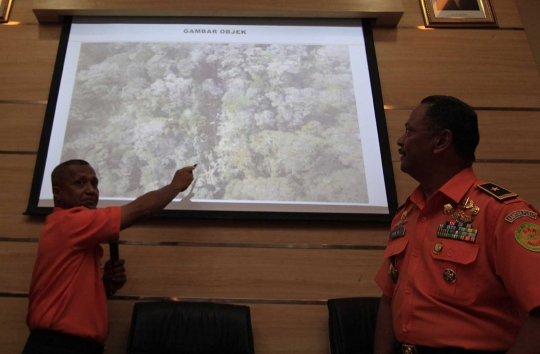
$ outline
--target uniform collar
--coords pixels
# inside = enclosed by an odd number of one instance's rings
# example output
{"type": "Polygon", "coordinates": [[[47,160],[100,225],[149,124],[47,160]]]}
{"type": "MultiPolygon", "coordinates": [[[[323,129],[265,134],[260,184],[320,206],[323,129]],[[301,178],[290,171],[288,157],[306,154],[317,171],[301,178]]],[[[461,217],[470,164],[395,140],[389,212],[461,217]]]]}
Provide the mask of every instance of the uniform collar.
{"type": "Polygon", "coordinates": [[[83,208],[87,208],[84,206],[74,206],[76,207],[68,208],[54,207],[53,209],[53,213],[59,212],[62,211],[63,211],[79,208],[79,209],[83,208]]]}
{"type": "Polygon", "coordinates": [[[473,184],[478,180],[472,169],[470,167],[463,170],[456,175],[440,188],[438,192],[442,193],[452,199],[455,203],[459,203],[463,197],[473,184]]]}
{"type": "Polygon", "coordinates": [[[66,209],[59,207],[54,207],[52,213],[51,212],[48,216],[47,214],[46,220],[48,220],[50,218],[56,218],[57,215],[61,215],[59,213],[63,211],[66,211],[80,209],[87,209],[87,207],[83,206],[79,206],[75,207],[66,209]]]}
{"type": "MultiPolygon", "coordinates": [[[[443,185],[435,194],[442,193],[451,199],[456,203],[459,203],[465,194],[476,181],[478,180],[472,168],[470,167],[462,170],[443,185]]],[[[407,207],[412,202],[422,209],[425,204],[424,193],[419,185],[410,195],[405,204],[407,207]]]]}

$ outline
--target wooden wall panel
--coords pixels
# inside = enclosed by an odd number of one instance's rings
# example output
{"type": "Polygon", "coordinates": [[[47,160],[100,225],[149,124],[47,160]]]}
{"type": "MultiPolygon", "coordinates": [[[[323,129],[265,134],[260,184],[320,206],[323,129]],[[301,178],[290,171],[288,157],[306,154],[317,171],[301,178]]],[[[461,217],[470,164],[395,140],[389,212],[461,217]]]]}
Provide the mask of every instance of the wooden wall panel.
{"type": "Polygon", "coordinates": [[[46,106],[42,104],[0,104],[0,151],[28,151],[37,152],[39,145],[40,138],[46,106]]]}
{"type": "MultiPolygon", "coordinates": [[[[381,293],[373,279],[383,261],[382,251],[309,249],[288,249],[229,247],[197,247],[120,245],[120,254],[126,261],[127,283],[118,295],[200,298],[292,299],[300,300],[305,299],[324,300],[330,298],[360,295],[365,296],[375,296],[381,293]]],[[[0,275],[0,292],[28,293],[38,243],[30,242],[4,242],[0,252],[0,265],[4,271],[0,275]]]]}
{"type": "MultiPolygon", "coordinates": [[[[285,305],[263,304],[247,304],[250,308],[256,354],[329,354],[328,323],[328,311],[326,305],[285,305]]],[[[107,354],[121,354],[125,353],[132,310],[135,301],[109,301],[110,320],[110,338],[107,344],[107,354]]]]}
{"type": "MultiPolygon", "coordinates": [[[[513,0],[493,0],[494,11],[498,19],[500,28],[522,28],[523,26],[516,4],[513,0]]],[[[420,26],[424,25],[420,4],[420,0],[402,0],[403,3],[404,13],[398,24],[399,27],[420,26]]],[[[38,24],[37,19],[32,10],[34,2],[33,0],[16,0],[13,6],[10,21],[16,21],[27,24],[29,23],[38,24]]],[[[79,2],[83,7],[85,3],[79,2]]],[[[143,2],[147,4],[149,2],[143,2]]]]}
{"type": "Polygon", "coordinates": [[[522,112],[510,111],[504,112],[482,111],[478,111],[480,136],[480,143],[477,149],[476,155],[477,159],[504,159],[527,160],[535,160],[538,162],[540,158],[540,145],[535,140],[533,136],[530,132],[537,130],[540,123],[540,111],[534,112],[522,112]]]}
{"type": "Polygon", "coordinates": [[[383,223],[312,221],[293,221],[211,220],[173,220],[153,219],[137,225],[121,233],[121,239],[130,242],[135,242],[139,240],[152,241],[207,243],[221,243],[258,244],[269,247],[273,245],[287,247],[321,247],[338,245],[357,246],[385,246],[388,234],[389,224],[383,223]]]}
{"type": "Polygon", "coordinates": [[[42,218],[29,218],[24,216],[23,213],[25,211],[28,200],[36,156],[34,155],[12,155],[0,154],[0,195],[0,225],[2,225],[0,232],[0,237],[12,237],[12,235],[18,235],[18,237],[38,237],[42,224],[42,218]]]}
{"type": "Polygon", "coordinates": [[[0,87],[0,100],[47,100],[61,31],[61,26],[46,26],[20,25],[18,26],[0,26],[0,47],[2,51],[0,58],[0,76],[2,80],[0,87]]]}
{"type": "MultiPolygon", "coordinates": [[[[479,123],[480,137],[480,143],[476,152],[476,156],[477,160],[489,159],[498,160],[532,160],[539,161],[540,155],[540,146],[535,135],[527,133],[535,130],[540,123],[540,111],[532,112],[504,111],[488,111],[478,110],[477,112],[479,123]]],[[[404,132],[404,125],[412,110],[390,110],[385,112],[389,134],[389,138],[392,157],[395,160],[399,159],[397,140],[404,132]]]]}
{"type": "MultiPolygon", "coordinates": [[[[260,354],[329,354],[328,323],[328,311],[325,304],[315,305],[286,305],[264,304],[247,304],[250,308],[252,325],[255,344],[255,353],[260,354]]],[[[0,298],[0,311],[3,316],[0,325],[0,340],[3,354],[20,354],[29,333],[25,322],[28,300],[27,298],[0,298]]],[[[109,304],[110,326],[110,335],[107,344],[107,354],[124,354],[126,350],[133,306],[137,301],[130,301],[110,300],[109,304]]]]}
{"type": "Polygon", "coordinates": [[[515,0],[516,6],[519,10],[527,35],[533,54],[537,67],[539,74],[540,72],[540,23],[538,19],[540,12],[540,2],[536,0],[515,0]]]}
{"type": "Polygon", "coordinates": [[[381,223],[313,221],[289,221],[215,220],[167,220],[156,218],[137,225],[121,233],[121,239],[133,243],[138,241],[147,242],[177,242],[206,243],[210,245],[214,243],[229,243],[249,246],[250,244],[263,247],[274,247],[320,248],[344,245],[351,247],[360,247],[385,246],[388,233],[389,224],[381,223]]]}
{"type": "Polygon", "coordinates": [[[26,323],[26,318],[28,302],[28,298],[10,298],[0,297],[0,312],[2,315],[2,321],[0,321],[0,351],[4,354],[20,354],[22,351],[29,333],[26,323]]]}
{"type": "MultiPolygon", "coordinates": [[[[523,26],[516,4],[514,0],[492,0],[493,8],[499,24],[499,28],[522,28],[523,26]]],[[[424,26],[424,22],[422,14],[422,10],[420,4],[420,0],[403,0],[404,14],[398,25],[399,27],[424,26]]]]}
{"type": "Polygon", "coordinates": [[[38,243],[16,242],[2,242],[2,246],[0,250],[1,258],[0,262],[5,267],[0,275],[1,282],[0,287],[0,292],[11,293],[28,294],[32,272],[37,252],[38,243]]]}
{"type": "Polygon", "coordinates": [[[456,30],[425,30],[407,29],[399,30],[398,35],[394,30],[374,29],[374,36],[384,101],[385,105],[408,106],[415,105],[424,97],[434,94],[445,94],[455,96],[476,107],[540,107],[540,80],[524,31],[456,30]]]}
{"type": "Polygon", "coordinates": [[[523,25],[519,11],[514,0],[492,0],[492,3],[495,15],[497,17],[499,28],[523,28],[523,25]]]}
{"type": "Polygon", "coordinates": [[[537,179],[540,174],[540,164],[521,164],[517,163],[499,164],[479,163],[475,165],[475,170],[478,178],[497,184],[507,189],[516,193],[534,205],[535,207],[540,209],[540,186],[537,179]]]}
{"type": "Polygon", "coordinates": [[[21,24],[38,24],[37,18],[35,16],[32,10],[33,4],[33,0],[13,0],[12,11],[9,20],[11,22],[17,22],[21,24]]]}

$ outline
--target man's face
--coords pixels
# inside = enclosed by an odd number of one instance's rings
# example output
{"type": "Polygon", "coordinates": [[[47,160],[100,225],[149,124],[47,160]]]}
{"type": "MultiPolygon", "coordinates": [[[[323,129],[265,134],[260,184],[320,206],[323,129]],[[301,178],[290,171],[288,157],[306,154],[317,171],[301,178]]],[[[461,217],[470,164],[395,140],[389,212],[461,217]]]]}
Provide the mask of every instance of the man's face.
{"type": "Polygon", "coordinates": [[[66,168],[57,185],[53,186],[53,191],[55,206],[66,209],[81,206],[85,206],[90,209],[95,209],[98,203],[99,198],[98,181],[94,169],[88,165],[71,165],[66,168]]]}
{"type": "Polygon", "coordinates": [[[434,156],[433,151],[437,142],[437,136],[432,136],[429,131],[429,126],[425,115],[428,108],[428,104],[421,104],[413,110],[408,120],[405,124],[405,132],[397,141],[399,148],[399,152],[401,155],[401,170],[415,178],[420,174],[427,172],[431,164],[431,158],[434,156]]]}

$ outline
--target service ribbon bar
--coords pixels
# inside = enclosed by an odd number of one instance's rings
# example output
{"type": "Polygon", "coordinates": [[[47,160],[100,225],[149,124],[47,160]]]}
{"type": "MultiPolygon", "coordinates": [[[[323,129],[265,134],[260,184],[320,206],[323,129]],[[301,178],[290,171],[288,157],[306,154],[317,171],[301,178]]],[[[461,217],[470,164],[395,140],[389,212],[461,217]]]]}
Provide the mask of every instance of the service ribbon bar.
{"type": "Polygon", "coordinates": [[[438,237],[454,239],[469,242],[475,242],[477,234],[477,229],[472,228],[472,224],[468,223],[458,222],[450,222],[450,221],[440,225],[437,231],[437,235],[438,237]]]}

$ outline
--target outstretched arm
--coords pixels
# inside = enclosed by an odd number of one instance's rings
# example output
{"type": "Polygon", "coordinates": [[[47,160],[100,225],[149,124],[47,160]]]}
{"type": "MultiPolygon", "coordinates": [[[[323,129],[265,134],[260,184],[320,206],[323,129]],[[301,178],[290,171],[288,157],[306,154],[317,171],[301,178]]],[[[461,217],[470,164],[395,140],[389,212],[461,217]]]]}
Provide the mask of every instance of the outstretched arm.
{"type": "Polygon", "coordinates": [[[193,180],[193,174],[192,172],[195,166],[189,166],[181,169],[176,172],[170,184],[160,189],[146,193],[140,197],[122,207],[121,226],[121,230],[122,230],[131,226],[138,221],[146,218],[162,210],[181,192],[187,189],[193,180]]]}

